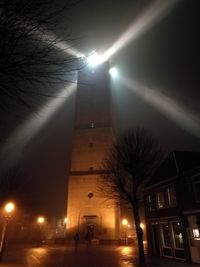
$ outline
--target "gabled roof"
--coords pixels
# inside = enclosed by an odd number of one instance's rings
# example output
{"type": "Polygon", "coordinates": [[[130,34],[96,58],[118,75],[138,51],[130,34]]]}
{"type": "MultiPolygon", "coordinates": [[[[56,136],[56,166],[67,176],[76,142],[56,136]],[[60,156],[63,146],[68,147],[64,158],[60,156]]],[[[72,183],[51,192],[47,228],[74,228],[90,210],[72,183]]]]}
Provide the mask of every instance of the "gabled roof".
{"type": "Polygon", "coordinates": [[[197,167],[200,167],[200,152],[182,151],[172,151],[172,152],[168,154],[168,155],[158,168],[156,171],[154,175],[147,184],[146,187],[153,185],[166,180],[173,177],[176,177],[178,173],[191,170],[197,167]]]}

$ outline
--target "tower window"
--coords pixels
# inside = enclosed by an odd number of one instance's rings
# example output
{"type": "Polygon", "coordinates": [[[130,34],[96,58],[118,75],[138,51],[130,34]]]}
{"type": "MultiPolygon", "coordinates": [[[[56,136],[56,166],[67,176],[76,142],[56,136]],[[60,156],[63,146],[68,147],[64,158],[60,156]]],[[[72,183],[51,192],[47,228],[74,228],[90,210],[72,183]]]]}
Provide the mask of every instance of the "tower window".
{"type": "Polygon", "coordinates": [[[91,198],[95,195],[91,192],[88,193],[88,198],[91,198]]]}
{"type": "Polygon", "coordinates": [[[89,144],[90,149],[91,148],[95,145],[91,142],[90,144],[89,144]]]}

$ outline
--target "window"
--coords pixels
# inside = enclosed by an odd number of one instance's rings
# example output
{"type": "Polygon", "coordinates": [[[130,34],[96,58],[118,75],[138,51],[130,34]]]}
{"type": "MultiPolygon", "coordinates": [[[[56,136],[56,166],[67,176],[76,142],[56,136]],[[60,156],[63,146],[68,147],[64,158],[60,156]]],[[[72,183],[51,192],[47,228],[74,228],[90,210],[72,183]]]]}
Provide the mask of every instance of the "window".
{"type": "Polygon", "coordinates": [[[88,198],[92,198],[94,196],[93,192],[89,192],[88,194],[88,198]]]}
{"type": "Polygon", "coordinates": [[[200,202],[200,176],[196,176],[198,177],[193,177],[192,181],[193,179],[193,186],[194,190],[195,200],[198,202],[200,202]]]}
{"type": "Polygon", "coordinates": [[[90,149],[91,147],[92,149],[94,145],[91,141],[89,144],[90,149]]]}
{"type": "Polygon", "coordinates": [[[158,191],[156,196],[157,204],[158,209],[164,208],[165,207],[165,203],[164,192],[162,191],[158,191]]]}
{"type": "Polygon", "coordinates": [[[173,207],[176,206],[176,199],[174,187],[172,184],[171,186],[167,187],[166,192],[167,202],[169,203],[167,203],[169,207],[173,207]]]}
{"type": "Polygon", "coordinates": [[[194,240],[200,240],[200,229],[196,228],[192,230],[194,240]]]}
{"type": "Polygon", "coordinates": [[[147,203],[149,211],[152,211],[156,209],[156,207],[155,194],[152,193],[148,195],[147,198],[147,202],[148,204],[147,203]]]}
{"type": "Polygon", "coordinates": [[[183,239],[181,230],[180,225],[180,223],[178,222],[172,222],[172,227],[173,231],[174,241],[175,248],[183,248],[183,239]]]}
{"type": "Polygon", "coordinates": [[[169,224],[167,222],[163,222],[160,224],[161,230],[162,242],[164,247],[171,247],[171,242],[170,233],[169,224]]]}

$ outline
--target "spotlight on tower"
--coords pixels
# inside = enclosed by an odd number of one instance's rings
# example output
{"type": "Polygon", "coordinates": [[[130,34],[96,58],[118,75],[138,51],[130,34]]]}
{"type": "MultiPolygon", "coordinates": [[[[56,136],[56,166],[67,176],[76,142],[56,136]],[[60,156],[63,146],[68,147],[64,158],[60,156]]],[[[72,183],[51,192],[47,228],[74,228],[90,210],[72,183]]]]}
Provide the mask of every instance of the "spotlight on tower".
{"type": "Polygon", "coordinates": [[[118,69],[115,67],[113,67],[109,69],[109,74],[114,78],[118,77],[118,69]]]}
{"type": "Polygon", "coordinates": [[[87,60],[90,67],[95,67],[100,64],[102,63],[101,57],[96,53],[97,52],[93,50],[91,54],[88,58],[87,60]]]}

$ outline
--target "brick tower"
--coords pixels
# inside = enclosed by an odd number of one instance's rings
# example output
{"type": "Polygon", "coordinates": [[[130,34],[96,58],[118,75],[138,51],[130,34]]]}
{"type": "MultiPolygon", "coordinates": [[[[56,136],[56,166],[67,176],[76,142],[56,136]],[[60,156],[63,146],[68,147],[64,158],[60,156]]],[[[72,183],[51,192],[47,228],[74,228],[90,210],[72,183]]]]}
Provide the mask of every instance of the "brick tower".
{"type": "Polygon", "coordinates": [[[92,237],[96,237],[100,240],[114,240],[118,238],[119,233],[119,210],[113,203],[113,201],[107,202],[101,197],[97,191],[97,183],[101,174],[107,170],[102,170],[102,162],[108,150],[113,139],[113,135],[111,126],[110,105],[110,86],[108,70],[109,64],[105,63],[92,70],[87,68],[83,71],[79,71],[78,78],[78,85],[76,99],[76,111],[71,160],[70,175],[68,184],[67,223],[67,232],[69,236],[73,236],[75,232],[79,232],[82,239],[89,232],[92,237]]]}

